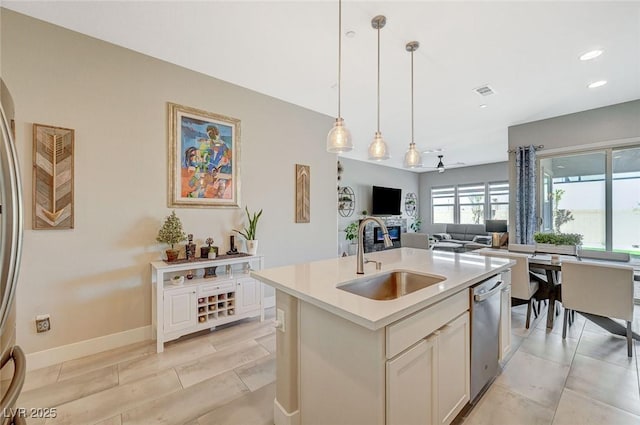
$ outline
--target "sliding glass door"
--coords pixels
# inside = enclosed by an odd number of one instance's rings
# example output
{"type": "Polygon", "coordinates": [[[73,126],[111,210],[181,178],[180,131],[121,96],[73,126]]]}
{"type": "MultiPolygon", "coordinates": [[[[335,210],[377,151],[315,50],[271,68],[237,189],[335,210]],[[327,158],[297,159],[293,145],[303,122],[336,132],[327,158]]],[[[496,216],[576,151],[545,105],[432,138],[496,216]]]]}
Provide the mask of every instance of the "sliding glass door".
{"type": "Polygon", "coordinates": [[[578,233],[583,235],[583,247],[593,249],[627,252],[634,256],[640,256],[640,147],[635,146],[628,148],[615,148],[561,156],[539,158],[540,230],[568,233],[578,233]]]}
{"type": "Polygon", "coordinates": [[[542,216],[542,222],[540,228],[544,231],[552,231],[566,233],[578,233],[583,235],[583,247],[591,249],[606,249],[606,152],[593,152],[589,153],[562,156],[540,159],[540,165],[542,180],[541,206],[542,216]]]}
{"type": "Polygon", "coordinates": [[[640,256],[640,148],[612,150],[612,249],[618,251],[625,251],[637,256],[640,256]]]}

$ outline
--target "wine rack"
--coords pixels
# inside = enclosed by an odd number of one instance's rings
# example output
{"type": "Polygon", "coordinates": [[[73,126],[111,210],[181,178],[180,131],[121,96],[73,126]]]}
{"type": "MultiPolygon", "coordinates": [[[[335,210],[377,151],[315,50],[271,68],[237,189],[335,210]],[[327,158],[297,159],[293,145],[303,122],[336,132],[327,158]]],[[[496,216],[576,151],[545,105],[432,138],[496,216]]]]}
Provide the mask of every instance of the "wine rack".
{"type": "Polygon", "coordinates": [[[219,294],[199,297],[197,302],[198,310],[198,323],[204,323],[213,321],[218,319],[235,315],[236,309],[236,291],[231,292],[226,292],[219,294]]]}

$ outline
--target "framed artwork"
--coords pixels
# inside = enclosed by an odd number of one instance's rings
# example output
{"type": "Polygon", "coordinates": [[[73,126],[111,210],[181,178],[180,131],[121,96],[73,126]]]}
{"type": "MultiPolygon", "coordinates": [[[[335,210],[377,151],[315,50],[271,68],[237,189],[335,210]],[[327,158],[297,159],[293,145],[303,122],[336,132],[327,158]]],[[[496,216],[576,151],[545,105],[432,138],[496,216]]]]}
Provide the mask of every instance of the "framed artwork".
{"type": "Polygon", "coordinates": [[[240,204],[240,120],[238,119],[172,103],[168,103],[169,140],[168,207],[205,207],[238,208],[240,204]]]}
{"type": "Polygon", "coordinates": [[[74,130],[70,129],[39,124],[33,124],[33,230],[47,230],[74,229],[74,130]]]}
{"type": "Polygon", "coordinates": [[[310,167],[307,165],[296,164],[296,193],[295,198],[296,202],[295,209],[295,223],[310,223],[310,167]]]}

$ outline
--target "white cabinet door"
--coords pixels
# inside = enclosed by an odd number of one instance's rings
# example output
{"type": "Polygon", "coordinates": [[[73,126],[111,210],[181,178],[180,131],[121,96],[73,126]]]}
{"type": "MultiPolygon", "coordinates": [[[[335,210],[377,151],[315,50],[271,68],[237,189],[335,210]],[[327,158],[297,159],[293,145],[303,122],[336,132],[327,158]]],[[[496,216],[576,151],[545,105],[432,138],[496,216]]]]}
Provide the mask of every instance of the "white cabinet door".
{"type": "Polygon", "coordinates": [[[260,293],[261,285],[259,281],[249,277],[241,277],[237,279],[236,300],[238,311],[238,315],[248,311],[259,309],[261,304],[260,293]]]}
{"type": "Polygon", "coordinates": [[[441,328],[438,332],[437,342],[438,352],[437,356],[438,364],[438,388],[437,392],[438,408],[438,424],[450,424],[456,416],[470,399],[470,345],[469,312],[465,313],[441,328]]]}
{"type": "Polygon", "coordinates": [[[387,397],[386,424],[418,425],[431,424],[437,420],[436,414],[437,352],[437,335],[431,337],[421,342],[386,363],[386,389],[387,397]]]}
{"type": "Polygon", "coordinates": [[[197,321],[197,307],[196,288],[194,287],[166,290],[164,294],[164,333],[169,333],[174,331],[178,331],[190,328],[196,325],[197,321]]]}
{"type": "Polygon", "coordinates": [[[499,361],[503,362],[510,350],[511,340],[511,285],[507,285],[502,289],[501,296],[500,319],[499,348],[499,361]]]}

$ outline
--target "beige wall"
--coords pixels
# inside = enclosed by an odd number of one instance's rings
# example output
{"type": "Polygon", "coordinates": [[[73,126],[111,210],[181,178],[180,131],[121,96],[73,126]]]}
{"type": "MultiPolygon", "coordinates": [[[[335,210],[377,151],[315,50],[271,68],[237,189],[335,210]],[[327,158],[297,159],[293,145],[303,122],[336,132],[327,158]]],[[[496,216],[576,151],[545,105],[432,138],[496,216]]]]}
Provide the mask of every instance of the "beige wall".
{"type": "MultiPolygon", "coordinates": [[[[23,258],[18,293],[17,340],[28,353],[150,325],[150,261],[158,259],[163,247],[154,240],[159,226],[170,210],[167,206],[167,102],[173,102],[242,119],[242,207],[247,204],[251,210],[265,209],[258,228],[259,252],[265,255],[267,267],[331,257],[336,255],[336,156],[325,152],[325,137],[334,119],[155,59],[2,9],[1,18],[1,74],[14,98],[17,129],[16,141],[22,169],[26,211],[23,258]],[[32,177],[32,123],[75,128],[75,229],[62,231],[31,230],[32,177]],[[294,163],[311,165],[311,224],[294,224],[294,163]],[[51,313],[52,332],[35,334],[35,315],[51,313]]],[[[187,233],[193,233],[198,243],[210,235],[226,250],[231,229],[243,223],[242,209],[176,209],[187,233]]]]}

